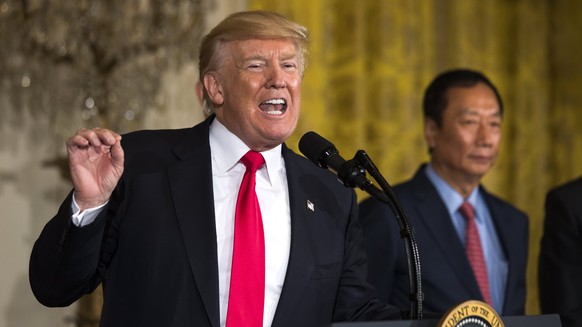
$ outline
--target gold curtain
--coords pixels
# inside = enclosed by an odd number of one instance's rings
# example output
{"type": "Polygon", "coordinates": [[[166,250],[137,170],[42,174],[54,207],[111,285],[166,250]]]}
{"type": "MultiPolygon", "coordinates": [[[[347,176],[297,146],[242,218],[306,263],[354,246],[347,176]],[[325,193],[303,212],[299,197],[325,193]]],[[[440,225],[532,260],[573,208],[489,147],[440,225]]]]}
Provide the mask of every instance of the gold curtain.
{"type": "Polygon", "coordinates": [[[365,149],[388,181],[394,184],[409,178],[421,163],[428,159],[422,131],[421,97],[424,89],[432,77],[442,70],[457,67],[467,67],[483,71],[498,87],[505,102],[502,149],[498,163],[483,181],[486,187],[528,213],[531,226],[530,249],[528,273],[528,314],[539,314],[537,284],[537,260],[542,232],[544,196],[550,187],[582,174],[582,107],[582,62],[582,2],[563,0],[494,0],[488,1],[466,0],[362,0],[302,0],[284,1],[250,0],[250,8],[277,11],[307,26],[312,31],[309,64],[303,86],[303,112],[296,133],[288,143],[293,149],[304,132],[313,130],[333,141],[345,158],[351,158],[357,149],[365,149]]]}

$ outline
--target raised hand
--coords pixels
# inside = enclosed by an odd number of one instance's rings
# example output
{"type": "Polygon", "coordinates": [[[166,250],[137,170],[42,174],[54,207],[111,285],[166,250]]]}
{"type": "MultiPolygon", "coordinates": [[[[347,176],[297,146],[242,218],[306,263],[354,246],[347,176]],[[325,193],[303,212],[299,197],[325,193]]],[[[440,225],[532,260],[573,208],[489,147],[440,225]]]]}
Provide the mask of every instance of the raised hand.
{"type": "Polygon", "coordinates": [[[99,128],[92,129],[81,129],[73,136],[66,141],[69,165],[75,192],[75,200],[81,211],[90,208],[98,206],[104,203],[109,199],[123,172],[124,168],[124,152],[121,146],[121,136],[111,130],[99,128]]]}

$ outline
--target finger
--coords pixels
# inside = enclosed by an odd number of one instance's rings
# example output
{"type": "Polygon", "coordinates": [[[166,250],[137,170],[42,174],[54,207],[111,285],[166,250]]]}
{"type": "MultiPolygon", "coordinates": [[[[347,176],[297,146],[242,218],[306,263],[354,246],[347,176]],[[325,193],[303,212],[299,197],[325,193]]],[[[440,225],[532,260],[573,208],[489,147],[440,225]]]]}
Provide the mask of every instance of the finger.
{"type": "Polygon", "coordinates": [[[75,134],[67,139],[66,141],[66,145],[68,148],[81,147],[87,147],[89,144],[89,140],[85,137],[81,135],[77,134],[75,134]]]}
{"type": "Polygon", "coordinates": [[[101,143],[105,145],[111,146],[120,141],[122,137],[118,134],[108,129],[100,128],[95,128],[92,130],[98,138],[101,143]]]}
{"type": "Polygon", "coordinates": [[[116,142],[115,144],[111,146],[110,152],[113,163],[118,166],[123,166],[124,162],[124,151],[122,147],[120,142],[116,142]]]}
{"type": "Polygon", "coordinates": [[[70,146],[86,147],[90,145],[96,147],[101,146],[102,144],[98,134],[93,130],[82,128],[76,131],[78,132],[67,140],[67,145],[70,146]]]}
{"type": "Polygon", "coordinates": [[[90,145],[95,147],[99,147],[103,145],[110,146],[116,143],[121,139],[120,135],[108,129],[106,129],[97,127],[92,129],[78,129],[76,136],[73,140],[77,142],[81,145],[90,145]],[[78,137],[85,138],[86,142],[78,138],[78,137]]]}

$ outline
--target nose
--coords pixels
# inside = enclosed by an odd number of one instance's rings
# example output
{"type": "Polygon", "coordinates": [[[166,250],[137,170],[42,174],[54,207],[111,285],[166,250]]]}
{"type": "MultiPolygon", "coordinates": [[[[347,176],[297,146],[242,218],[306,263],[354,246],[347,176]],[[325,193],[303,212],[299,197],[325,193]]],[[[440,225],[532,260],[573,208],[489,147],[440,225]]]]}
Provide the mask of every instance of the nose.
{"type": "Polygon", "coordinates": [[[493,147],[495,138],[495,133],[497,133],[497,129],[494,128],[490,126],[486,123],[481,123],[478,130],[477,135],[477,142],[478,146],[488,148],[493,147]]]}
{"type": "Polygon", "coordinates": [[[268,88],[273,88],[277,89],[284,88],[286,87],[286,83],[284,75],[284,73],[281,67],[275,66],[269,69],[269,73],[267,85],[268,88]]]}

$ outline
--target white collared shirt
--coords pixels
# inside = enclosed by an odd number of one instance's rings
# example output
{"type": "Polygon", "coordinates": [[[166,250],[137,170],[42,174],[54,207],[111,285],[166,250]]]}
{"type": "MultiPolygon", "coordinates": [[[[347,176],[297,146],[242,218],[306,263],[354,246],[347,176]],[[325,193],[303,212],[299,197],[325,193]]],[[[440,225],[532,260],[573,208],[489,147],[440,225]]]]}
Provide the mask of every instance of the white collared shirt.
{"type": "MultiPolygon", "coordinates": [[[[263,220],[265,240],[265,300],[263,326],[270,326],[272,322],[284,282],[289,256],[291,231],[290,226],[290,210],[286,171],[281,151],[281,144],[275,148],[261,153],[267,163],[257,171],[256,180],[256,190],[263,220]]],[[[250,149],[239,138],[227,130],[216,118],[210,126],[210,143],[212,162],[213,188],[216,224],[218,260],[219,284],[220,325],[225,326],[228,303],[233,247],[234,219],[236,203],[239,188],[246,168],[239,160],[250,149]]]]}

